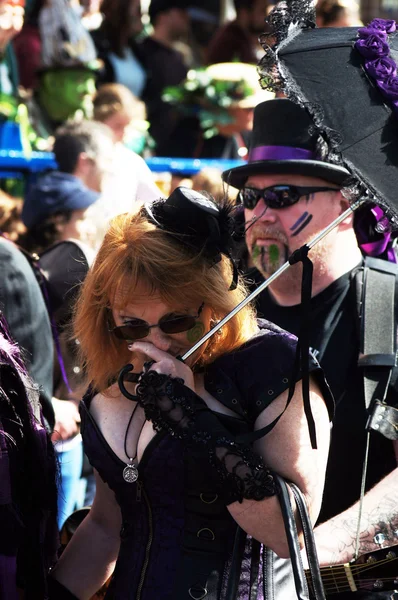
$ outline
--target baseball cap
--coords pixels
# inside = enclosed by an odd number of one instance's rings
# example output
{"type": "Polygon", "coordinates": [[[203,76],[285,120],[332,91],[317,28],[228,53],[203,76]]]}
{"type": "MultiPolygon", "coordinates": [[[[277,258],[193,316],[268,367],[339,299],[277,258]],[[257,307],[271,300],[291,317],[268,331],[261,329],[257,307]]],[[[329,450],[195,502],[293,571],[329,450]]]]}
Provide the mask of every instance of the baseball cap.
{"type": "Polygon", "coordinates": [[[22,211],[22,220],[27,228],[31,228],[37,225],[53,214],[62,211],[84,210],[93,204],[100,196],[100,194],[86,187],[80,179],[71,174],[55,171],[45,175],[38,180],[36,184],[31,187],[25,198],[22,211]]]}

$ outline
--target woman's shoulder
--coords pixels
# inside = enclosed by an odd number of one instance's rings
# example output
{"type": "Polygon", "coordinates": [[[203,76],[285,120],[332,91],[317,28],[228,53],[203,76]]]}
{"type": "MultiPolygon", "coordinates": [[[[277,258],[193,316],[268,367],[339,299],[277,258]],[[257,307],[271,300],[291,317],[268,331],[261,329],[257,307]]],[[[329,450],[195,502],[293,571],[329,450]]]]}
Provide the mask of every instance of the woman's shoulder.
{"type": "Polygon", "coordinates": [[[294,366],[297,341],[296,337],[273,324],[268,321],[259,320],[257,333],[237,349],[222,356],[206,367],[206,380],[218,395],[217,397],[228,405],[230,400],[250,416],[253,412],[250,405],[256,404],[260,413],[273,400],[288,388],[290,377],[294,366]],[[229,399],[231,393],[233,398],[229,399]]]}
{"type": "MultiPolygon", "coordinates": [[[[260,319],[258,323],[258,330],[256,334],[237,349],[220,357],[207,367],[207,380],[213,382],[220,399],[224,389],[225,391],[223,401],[228,402],[229,390],[237,401],[244,413],[253,421],[274,400],[289,388],[292,375],[297,382],[301,377],[301,369],[295,369],[296,361],[297,337],[267,320],[260,319]]],[[[309,359],[309,372],[317,371],[322,377],[320,366],[310,354],[309,359]]]]}
{"type": "Polygon", "coordinates": [[[225,363],[234,362],[249,361],[252,366],[256,366],[258,363],[263,364],[265,357],[269,356],[273,363],[283,364],[286,362],[290,363],[296,351],[297,341],[297,337],[291,333],[281,328],[268,320],[262,319],[258,319],[258,330],[252,337],[232,352],[224,355],[222,358],[225,363]]]}

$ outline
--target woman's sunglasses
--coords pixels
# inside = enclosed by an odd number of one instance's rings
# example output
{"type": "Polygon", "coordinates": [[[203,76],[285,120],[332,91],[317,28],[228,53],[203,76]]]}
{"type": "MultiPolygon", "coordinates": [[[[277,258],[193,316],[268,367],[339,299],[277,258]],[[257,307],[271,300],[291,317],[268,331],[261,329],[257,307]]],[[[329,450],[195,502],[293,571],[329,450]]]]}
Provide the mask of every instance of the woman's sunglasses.
{"type": "Polygon", "coordinates": [[[266,206],[273,209],[285,208],[293,205],[298,202],[301,197],[306,196],[320,192],[332,191],[336,192],[339,189],[328,187],[301,187],[290,185],[275,185],[261,190],[256,188],[245,187],[240,190],[238,196],[238,200],[243,204],[246,209],[253,210],[259,201],[263,199],[266,206]]]}
{"type": "Polygon", "coordinates": [[[160,319],[158,323],[150,325],[145,321],[140,319],[135,319],[127,322],[123,325],[112,328],[109,330],[119,339],[129,341],[141,339],[149,335],[151,327],[159,327],[161,331],[167,334],[175,334],[188,331],[194,327],[198,318],[200,315],[204,306],[203,302],[195,316],[190,315],[170,316],[166,315],[160,319]]]}

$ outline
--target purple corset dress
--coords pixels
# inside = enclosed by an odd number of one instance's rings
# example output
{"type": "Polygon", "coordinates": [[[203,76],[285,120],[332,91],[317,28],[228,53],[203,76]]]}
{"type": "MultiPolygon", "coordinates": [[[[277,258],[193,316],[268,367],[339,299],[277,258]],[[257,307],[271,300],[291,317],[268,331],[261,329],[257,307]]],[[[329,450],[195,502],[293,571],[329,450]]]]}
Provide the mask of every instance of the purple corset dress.
{"type": "MultiPolygon", "coordinates": [[[[191,459],[182,442],[162,431],[157,433],[145,450],[139,466],[139,477],[136,483],[127,483],[123,478],[123,470],[126,464],[115,455],[104,438],[89,411],[90,401],[94,393],[88,393],[81,404],[82,432],[85,450],[92,465],[114,492],[122,514],[121,544],[116,566],[105,600],[262,600],[266,597],[264,549],[257,541],[246,540],[212,486],[206,465],[191,459]]],[[[205,369],[205,388],[240,417],[218,416],[233,433],[251,430],[258,414],[275,398],[287,388],[294,358],[296,339],[267,322],[267,327],[240,349],[219,359],[205,369]],[[273,369],[263,369],[269,359],[273,369]]],[[[314,361],[310,366],[311,371],[317,372],[319,367],[314,361]]]]}

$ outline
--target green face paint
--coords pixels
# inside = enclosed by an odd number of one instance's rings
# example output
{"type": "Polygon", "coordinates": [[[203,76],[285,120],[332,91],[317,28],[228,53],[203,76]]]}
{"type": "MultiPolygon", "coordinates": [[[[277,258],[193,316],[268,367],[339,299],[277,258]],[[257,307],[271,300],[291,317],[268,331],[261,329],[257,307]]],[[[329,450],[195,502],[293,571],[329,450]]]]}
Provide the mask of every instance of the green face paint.
{"type": "Polygon", "coordinates": [[[278,244],[271,244],[268,246],[261,246],[254,244],[251,254],[252,260],[255,265],[264,275],[268,276],[276,271],[280,266],[280,250],[278,244]]]}
{"type": "Polygon", "coordinates": [[[261,253],[261,249],[259,246],[255,245],[254,246],[252,249],[252,260],[255,261],[257,260],[261,253]]]}
{"type": "Polygon", "coordinates": [[[275,244],[271,244],[268,249],[269,259],[270,265],[273,272],[277,270],[280,265],[280,252],[278,246],[275,244]]]}
{"type": "Polygon", "coordinates": [[[187,338],[189,342],[193,344],[197,342],[203,335],[205,330],[204,324],[200,321],[198,321],[193,328],[188,331],[187,334],[187,338]]]}
{"type": "Polygon", "coordinates": [[[41,78],[39,91],[40,101],[48,113],[51,119],[58,121],[73,117],[77,110],[81,110],[85,117],[91,117],[92,107],[92,98],[96,92],[95,83],[95,74],[89,70],[76,68],[77,69],[67,69],[51,70],[43,74],[41,78]]]}

